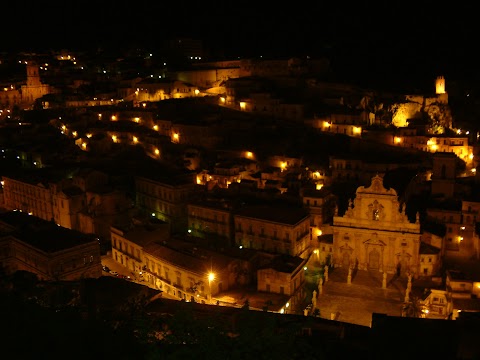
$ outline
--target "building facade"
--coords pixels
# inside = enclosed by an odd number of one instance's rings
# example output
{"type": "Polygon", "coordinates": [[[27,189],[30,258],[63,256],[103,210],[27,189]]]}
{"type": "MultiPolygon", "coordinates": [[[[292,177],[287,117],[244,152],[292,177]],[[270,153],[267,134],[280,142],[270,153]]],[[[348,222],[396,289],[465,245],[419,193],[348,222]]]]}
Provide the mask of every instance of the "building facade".
{"type": "Polygon", "coordinates": [[[52,196],[49,183],[46,181],[36,181],[32,177],[29,181],[17,177],[9,176],[2,176],[5,208],[8,210],[18,210],[38,217],[42,219],[50,221],[54,218],[52,203],[52,196]]]}
{"type": "Polygon", "coordinates": [[[343,216],[334,216],[333,223],[333,263],[335,267],[350,268],[391,273],[418,275],[419,267],[420,233],[420,225],[418,215],[416,223],[411,223],[406,216],[404,207],[400,205],[396,191],[392,189],[386,189],[383,185],[383,178],[377,175],[373,177],[369,187],[361,186],[357,188],[355,200],[351,201],[343,216]]]}
{"type": "Polygon", "coordinates": [[[188,233],[195,237],[206,238],[214,237],[216,239],[222,240],[225,242],[225,246],[230,246],[233,238],[234,238],[233,225],[233,217],[232,206],[224,201],[209,201],[205,200],[200,202],[190,202],[187,206],[188,210],[188,233]]]}
{"type": "Polygon", "coordinates": [[[139,208],[152,216],[157,218],[170,224],[172,233],[187,231],[187,204],[189,197],[193,192],[196,186],[194,177],[178,178],[173,177],[169,178],[159,179],[136,176],[135,180],[136,196],[136,203],[139,208]]]}
{"type": "Polygon", "coordinates": [[[279,254],[285,254],[304,258],[308,258],[311,252],[310,231],[310,216],[306,210],[301,208],[280,208],[272,206],[248,206],[236,211],[234,215],[235,241],[235,245],[244,248],[249,248],[279,254]]]}
{"type": "Polygon", "coordinates": [[[100,245],[95,236],[91,236],[58,226],[54,223],[17,211],[10,211],[0,215],[0,265],[8,275],[18,271],[28,271],[38,276],[39,280],[62,281],[78,280],[84,278],[97,278],[102,275],[100,245]]]}

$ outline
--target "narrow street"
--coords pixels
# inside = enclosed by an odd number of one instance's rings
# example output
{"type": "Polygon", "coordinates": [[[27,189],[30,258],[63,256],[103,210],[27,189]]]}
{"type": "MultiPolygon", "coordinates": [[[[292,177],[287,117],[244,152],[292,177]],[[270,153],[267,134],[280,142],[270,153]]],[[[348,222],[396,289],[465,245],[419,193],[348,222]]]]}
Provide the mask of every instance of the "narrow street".
{"type": "MultiPolygon", "coordinates": [[[[141,285],[147,286],[156,290],[159,290],[144,281],[137,275],[137,276],[132,272],[130,270],[114,261],[110,255],[103,255],[101,259],[102,266],[107,266],[110,270],[115,271],[120,275],[126,276],[130,276],[130,280],[126,279],[124,281],[131,281],[141,285]]],[[[175,300],[179,300],[178,298],[166,293],[167,292],[162,292],[162,297],[175,300]]],[[[103,271],[103,276],[110,276],[115,277],[115,275],[103,271]]]]}

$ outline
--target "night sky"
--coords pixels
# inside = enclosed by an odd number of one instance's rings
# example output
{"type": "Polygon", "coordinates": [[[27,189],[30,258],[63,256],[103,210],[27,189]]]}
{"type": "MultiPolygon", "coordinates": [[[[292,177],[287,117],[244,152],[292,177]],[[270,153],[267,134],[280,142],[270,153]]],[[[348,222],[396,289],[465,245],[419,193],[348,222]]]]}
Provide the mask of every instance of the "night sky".
{"type": "Polygon", "coordinates": [[[269,2],[268,6],[258,1],[224,2],[156,1],[38,1],[26,0],[5,5],[10,15],[3,19],[9,29],[14,29],[15,35],[2,40],[0,50],[64,48],[68,49],[104,47],[116,48],[138,46],[154,49],[166,39],[176,36],[186,36],[203,40],[205,47],[215,54],[222,52],[228,57],[318,55],[326,55],[331,59],[333,68],[349,76],[364,78],[374,77],[384,81],[431,81],[438,75],[461,80],[479,78],[477,48],[480,32],[474,20],[477,13],[473,3],[463,4],[457,2],[446,5],[431,1],[416,2],[402,1],[329,1],[269,2]]]}

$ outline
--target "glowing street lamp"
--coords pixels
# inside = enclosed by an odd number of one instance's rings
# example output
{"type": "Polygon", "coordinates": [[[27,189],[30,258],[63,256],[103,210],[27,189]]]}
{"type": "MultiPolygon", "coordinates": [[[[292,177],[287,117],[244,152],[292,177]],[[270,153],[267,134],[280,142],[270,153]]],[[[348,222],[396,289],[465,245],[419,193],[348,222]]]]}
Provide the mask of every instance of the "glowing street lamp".
{"type": "Polygon", "coordinates": [[[211,272],[208,274],[209,290],[210,303],[212,303],[212,297],[211,282],[215,280],[215,274],[211,272]]]}

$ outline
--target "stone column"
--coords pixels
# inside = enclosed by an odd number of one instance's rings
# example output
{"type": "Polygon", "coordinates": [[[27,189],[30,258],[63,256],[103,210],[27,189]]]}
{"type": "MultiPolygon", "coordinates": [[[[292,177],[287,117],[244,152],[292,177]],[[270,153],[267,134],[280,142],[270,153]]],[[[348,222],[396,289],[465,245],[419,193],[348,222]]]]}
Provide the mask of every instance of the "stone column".
{"type": "Polygon", "coordinates": [[[324,274],[325,282],[329,281],[328,280],[328,265],[325,265],[324,270],[324,274]]]}
{"type": "Polygon", "coordinates": [[[387,288],[387,274],[388,273],[384,272],[383,273],[382,288],[385,289],[387,288]]]}
{"type": "Polygon", "coordinates": [[[351,284],[352,272],[352,270],[350,266],[347,278],[347,284],[351,284]]]}
{"type": "Polygon", "coordinates": [[[411,291],[412,283],[411,284],[412,276],[409,272],[408,274],[408,281],[406,291],[405,298],[405,302],[408,302],[409,300],[409,295],[411,291]]]}

